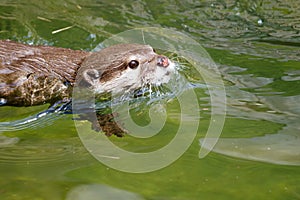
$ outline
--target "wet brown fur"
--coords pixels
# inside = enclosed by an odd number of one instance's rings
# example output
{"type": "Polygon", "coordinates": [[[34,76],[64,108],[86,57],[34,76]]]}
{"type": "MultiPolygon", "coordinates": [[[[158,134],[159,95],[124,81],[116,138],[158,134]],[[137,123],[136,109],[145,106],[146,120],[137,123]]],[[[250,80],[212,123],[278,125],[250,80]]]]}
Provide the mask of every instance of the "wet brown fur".
{"type": "Polygon", "coordinates": [[[35,105],[45,103],[52,103],[59,99],[65,98],[70,96],[70,87],[75,79],[77,71],[83,61],[90,53],[83,51],[74,50],[56,47],[46,46],[32,46],[18,43],[6,40],[4,41],[0,41],[0,98],[7,100],[6,105],[25,106],[35,105]]]}

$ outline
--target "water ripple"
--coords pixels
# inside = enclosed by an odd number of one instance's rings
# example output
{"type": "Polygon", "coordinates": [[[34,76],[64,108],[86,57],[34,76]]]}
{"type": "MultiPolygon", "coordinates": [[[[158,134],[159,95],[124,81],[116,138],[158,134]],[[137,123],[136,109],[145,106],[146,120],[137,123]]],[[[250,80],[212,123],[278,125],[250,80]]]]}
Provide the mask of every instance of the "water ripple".
{"type": "Polygon", "coordinates": [[[74,156],[78,156],[78,154],[84,154],[86,151],[79,144],[74,146],[74,144],[69,141],[73,139],[69,139],[68,142],[64,141],[40,141],[34,145],[31,143],[26,144],[22,143],[18,143],[18,145],[11,145],[4,148],[0,148],[0,163],[15,164],[44,164],[49,165],[49,163],[53,164],[55,163],[64,162],[70,160],[70,161],[74,159],[74,156]]]}
{"type": "Polygon", "coordinates": [[[29,128],[39,128],[47,126],[51,124],[63,116],[62,114],[71,112],[69,110],[70,101],[66,104],[62,104],[59,102],[48,109],[37,114],[21,119],[13,121],[4,122],[0,122],[0,132],[15,131],[21,130],[29,128]]]}

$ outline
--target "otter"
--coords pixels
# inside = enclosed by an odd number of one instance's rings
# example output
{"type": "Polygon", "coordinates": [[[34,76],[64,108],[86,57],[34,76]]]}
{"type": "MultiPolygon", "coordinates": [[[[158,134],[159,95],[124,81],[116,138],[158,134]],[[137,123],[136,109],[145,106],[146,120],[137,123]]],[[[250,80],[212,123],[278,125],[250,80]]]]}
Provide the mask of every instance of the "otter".
{"type": "MultiPolygon", "coordinates": [[[[172,73],[175,69],[174,64],[165,56],[156,54],[152,47],[148,45],[136,44],[118,44],[105,48],[98,52],[89,52],[49,46],[33,46],[19,43],[7,40],[0,40],[0,105],[17,106],[30,106],[48,103],[52,105],[59,101],[70,102],[72,97],[72,90],[77,85],[81,87],[87,87],[95,94],[109,93],[111,92],[119,94],[138,89],[146,85],[160,85],[169,81],[172,73]]],[[[112,135],[123,136],[123,131],[113,120],[113,115],[97,113],[97,122],[91,120],[93,129],[102,130],[108,135],[112,135]]],[[[89,115],[83,117],[89,120],[89,115]]]]}
{"type": "Polygon", "coordinates": [[[167,57],[156,54],[151,46],[138,44],[120,44],[109,47],[97,52],[89,52],[78,50],[73,50],[64,48],[47,46],[32,46],[3,39],[0,43],[0,99],[2,104],[16,106],[29,106],[47,103],[52,104],[59,100],[71,98],[72,90],[74,86],[76,79],[80,79],[80,83],[91,88],[95,94],[109,92],[120,93],[139,88],[146,84],[152,84],[159,85],[169,81],[171,72],[174,71],[174,65],[167,57]]]}

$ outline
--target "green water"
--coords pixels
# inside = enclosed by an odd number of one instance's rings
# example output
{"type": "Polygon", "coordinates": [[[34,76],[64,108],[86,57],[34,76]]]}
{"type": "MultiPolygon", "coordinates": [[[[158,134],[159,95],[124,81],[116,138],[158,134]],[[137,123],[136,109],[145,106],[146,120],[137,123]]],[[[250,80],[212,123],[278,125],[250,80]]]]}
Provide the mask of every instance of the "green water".
{"type": "MultiPolygon", "coordinates": [[[[29,44],[44,44],[75,49],[91,50],[108,37],[131,28],[149,26],[171,28],[186,34],[203,45],[216,63],[222,75],[227,95],[227,112],[225,124],[219,141],[212,152],[202,159],[198,157],[200,147],[199,140],[205,136],[210,120],[210,106],[206,89],[202,88],[195,89],[199,102],[201,117],[197,136],[187,151],[174,163],[160,170],[149,173],[134,174],[117,171],[100,163],[86,150],[80,140],[71,115],[63,115],[25,129],[0,133],[0,199],[96,199],[154,199],[300,199],[300,141],[299,128],[300,75],[299,2],[295,1],[184,1],[102,1],[91,0],[45,1],[14,1],[2,0],[0,4],[0,39],[10,39],[29,44]]],[[[145,140],[127,136],[123,138],[111,137],[112,142],[125,149],[136,152],[148,152],[159,148],[168,143],[178,128],[176,113],[179,107],[176,101],[170,101],[167,106],[171,109],[167,124],[157,136],[145,140]]],[[[45,109],[47,105],[38,107],[26,108],[0,107],[0,122],[21,119],[45,109]]],[[[132,113],[137,123],[144,124],[140,117],[148,114],[142,112],[132,113]]]]}

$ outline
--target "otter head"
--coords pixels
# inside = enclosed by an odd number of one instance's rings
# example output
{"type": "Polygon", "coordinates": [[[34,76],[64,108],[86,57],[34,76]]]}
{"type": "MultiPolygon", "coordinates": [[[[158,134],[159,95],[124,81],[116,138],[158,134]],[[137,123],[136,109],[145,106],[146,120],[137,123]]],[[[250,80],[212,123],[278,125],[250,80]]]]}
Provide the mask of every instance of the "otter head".
{"type": "Polygon", "coordinates": [[[155,53],[152,47],[148,45],[132,44],[119,44],[104,49],[98,52],[94,53],[87,57],[80,67],[79,72],[83,81],[93,89],[95,93],[102,93],[107,92],[122,93],[130,90],[134,90],[142,87],[145,85],[160,85],[169,81],[172,73],[174,70],[174,64],[166,57],[155,53]]]}

